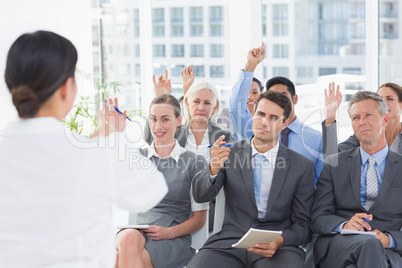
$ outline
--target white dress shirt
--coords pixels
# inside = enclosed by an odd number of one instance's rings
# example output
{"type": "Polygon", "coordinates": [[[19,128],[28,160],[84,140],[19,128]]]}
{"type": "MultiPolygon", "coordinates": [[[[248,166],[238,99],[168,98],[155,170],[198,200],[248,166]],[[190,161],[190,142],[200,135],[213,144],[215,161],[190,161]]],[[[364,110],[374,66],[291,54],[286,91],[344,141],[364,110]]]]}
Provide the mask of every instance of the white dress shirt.
{"type": "Polygon", "coordinates": [[[113,223],[112,206],[114,204],[134,212],[143,212],[158,204],[167,192],[167,187],[163,176],[156,168],[150,160],[140,155],[138,149],[128,149],[123,146],[115,146],[116,148],[99,148],[124,139],[123,135],[113,134],[103,141],[83,138],[66,132],[63,125],[52,116],[15,121],[9,124],[4,133],[0,143],[0,267],[64,267],[85,268],[114,267],[116,255],[114,241],[116,230],[113,223]]]}
{"type": "MultiPolygon", "coordinates": [[[[179,159],[180,155],[188,150],[184,148],[179,144],[177,140],[175,140],[175,145],[172,151],[169,156],[165,157],[166,158],[170,158],[174,159],[176,163],[180,160],[179,159]]],[[[191,209],[193,212],[196,211],[206,210],[210,207],[208,202],[204,203],[198,203],[194,200],[192,192],[192,186],[190,186],[191,209]]],[[[147,157],[150,158],[153,156],[160,158],[162,158],[157,153],[154,146],[154,142],[153,141],[151,145],[149,148],[147,157]]]]}
{"type": "Polygon", "coordinates": [[[209,136],[209,131],[208,127],[204,134],[203,139],[200,145],[198,146],[197,146],[194,134],[191,129],[191,127],[190,126],[187,141],[185,147],[188,150],[204,157],[208,164],[210,161],[210,148],[208,148],[209,143],[210,145],[209,136]]]}
{"type": "MultiPolygon", "coordinates": [[[[264,156],[265,158],[262,164],[261,184],[260,191],[259,200],[256,200],[258,209],[258,218],[264,218],[265,216],[267,205],[268,200],[271,187],[277,156],[279,148],[279,142],[270,150],[262,154],[257,151],[254,145],[254,137],[251,141],[252,156],[259,154],[264,156]]],[[[253,158],[252,164],[254,169],[254,156],[253,158]]]]}

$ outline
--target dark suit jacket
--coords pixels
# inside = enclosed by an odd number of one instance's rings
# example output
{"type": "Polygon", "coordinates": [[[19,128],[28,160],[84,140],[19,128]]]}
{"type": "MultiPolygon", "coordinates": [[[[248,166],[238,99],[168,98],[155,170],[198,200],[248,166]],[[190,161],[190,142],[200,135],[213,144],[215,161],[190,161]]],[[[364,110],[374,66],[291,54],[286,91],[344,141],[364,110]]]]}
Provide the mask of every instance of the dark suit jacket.
{"type": "MultiPolygon", "coordinates": [[[[228,132],[223,130],[213,122],[209,122],[208,129],[209,141],[211,144],[215,142],[221,135],[225,135],[225,139],[223,140],[228,143],[232,142],[232,135],[228,132]]],[[[185,126],[181,126],[176,130],[175,134],[175,138],[183,148],[185,147],[189,133],[189,125],[183,125],[185,126]]],[[[153,139],[148,121],[147,120],[144,130],[144,135],[143,139],[150,145],[152,143],[153,139]]]]}
{"type": "Polygon", "coordinates": [[[312,230],[322,236],[317,240],[319,251],[315,253],[316,264],[324,256],[331,238],[332,230],[341,223],[348,220],[357,213],[367,213],[373,215],[373,220],[369,223],[373,229],[377,229],[383,232],[390,233],[395,240],[397,245],[395,251],[402,254],[402,233],[400,230],[402,226],[402,155],[389,151],[387,158],[380,192],[376,200],[368,212],[361,204],[360,197],[361,159],[359,147],[357,147],[328,157],[317,184],[317,188],[312,211],[312,230]]]}
{"type": "Polygon", "coordinates": [[[215,181],[211,184],[209,165],[196,175],[192,183],[194,199],[198,202],[207,202],[213,200],[223,186],[226,198],[225,207],[225,213],[222,231],[210,237],[205,244],[203,248],[229,248],[251,228],[256,228],[270,230],[282,230],[285,246],[295,246],[293,250],[302,250],[296,246],[309,242],[311,237],[310,224],[310,213],[314,192],[314,164],[311,160],[280,144],[270,192],[268,200],[267,211],[264,218],[258,218],[258,214],[254,192],[253,174],[250,138],[234,143],[228,159],[218,174],[215,181]]]}

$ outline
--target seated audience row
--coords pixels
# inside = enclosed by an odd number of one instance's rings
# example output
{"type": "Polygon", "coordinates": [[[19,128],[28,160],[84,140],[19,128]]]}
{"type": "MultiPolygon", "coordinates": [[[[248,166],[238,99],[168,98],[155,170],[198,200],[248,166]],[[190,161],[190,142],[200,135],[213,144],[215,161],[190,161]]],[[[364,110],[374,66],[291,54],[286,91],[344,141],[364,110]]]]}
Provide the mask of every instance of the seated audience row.
{"type": "Polygon", "coordinates": [[[299,246],[310,241],[312,230],[320,235],[314,247],[315,265],[322,267],[345,267],[349,265],[360,267],[387,267],[387,263],[395,267],[402,263],[397,245],[401,238],[400,231],[402,220],[400,214],[402,207],[391,209],[388,202],[398,201],[398,193],[392,190],[399,188],[402,169],[398,164],[402,159],[401,155],[389,152],[385,138],[385,127],[389,121],[386,103],[378,94],[370,92],[359,92],[353,96],[349,105],[349,112],[355,134],[360,140],[360,147],[338,155],[332,155],[325,166],[317,185],[317,192],[314,191],[313,176],[314,163],[307,158],[283,146],[279,141],[280,131],[288,125],[291,106],[289,98],[274,91],[268,91],[259,96],[253,121],[253,137],[235,143],[232,148],[220,145],[224,144],[222,135],[211,147],[211,161],[201,172],[197,173],[193,181],[193,193],[196,201],[205,202],[213,200],[221,188],[225,188],[226,201],[225,218],[222,231],[210,237],[203,247],[190,262],[187,267],[221,267],[226,264],[232,267],[303,267],[305,253],[299,246]],[[270,243],[258,243],[254,247],[246,249],[231,248],[231,245],[237,242],[249,228],[276,230],[282,231],[282,236],[270,243]],[[336,235],[344,230],[371,231],[375,236],[361,235],[336,235]],[[358,173],[355,162],[361,163],[360,179],[356,180],[358,173]],[[355,201],[354,193],[365,189],[355,201]],[[368,260],[367,256],[375,256],[375,260],[368,260]]]}
{"type": "MultiPolygon", "coordinates": [[[[234,240],[222,242],[222,240],[225,240],[225,236],[221,236],[217,235],[212,237],[207,242],[203,248],[200,252],[193,260],[189,265],[189,267],[193,267],[192,264],[195,267],[202,267],[202,264],[206,263],[204,262],[210,260],[212,262],[207,265],[214,267],[212,263],[216,264],[216,267],[219,267],[225,263],[229,261],[230,257],[228,258],[229,255],[236,256],[238,262],[239,258],[239,255],[243,256],[244,253],[240,253],[243,251],[236,252],[236,250],[229,250],[230,253],[226,252],[224,254],[228,256],[222,257],[220,253],[218,253],[214,250],[218,248],[220,252],[222,251],[221,247],[225,248],[231,245],[232,241],[233,243],[238,239],[233,239],[233,235],[230,237],[234,240]],[[221,258],[223,258],[221,263],[219,264],[220,257],[221,258]],[[213,250],[207,250],[209,249],[215,249],[213,250]],[[216,248],[213,246],[217,246],[216,248]]],[[[212,145],[211,152],[211,156],[213,156],[214,155],[216,151],[215,146],[217,146],[219,151],[219,155],[217,162],[218,163],[222,164],[223,167],[226,160],[228,164],[227,168],[225,165],[224,174],[224,178],[229,177],[233,180],[236,176],[233,174],[244,174],[235,168],[240,166],[238,162],[236,165],[236,159],[241,158],[242,158],[244,162],[242,163],[249,163],[248,158],[251,157],[247,154],[243,157],[241,157],[241,154],[236,151],[234,151],[236,152],[231,154],[229,153],[231,149],[224,147],[219,147],[221,140],[224,137],[221,137],[213,147],[212,145]],[[229,176],[226,173],[230,172],[231,169],[235,172],[229,176]],[[235,163],[233,167],[232,168],[230,163],[235,163]],[[231,155],[234,158],[230,158],[231,155]]],[[[215,179],[217,179],[212,177],[216,176],[216,174],[212,174],[212,169],[213,171],[212,165],[213,161],[211,161],[209,166],[205,168],[205,172],[206,174],[210,174],[211,185],[210,185],[205,188],[204,187],[206,186],[199,186],[203,191],[207,191],[205,193],[203,192],[202,191],[200,195],[203,197],[199,197],[198,201],[211,201],[216,195],[222,185],[226,185],[226,179],[223,179],[223,183],[218,184],[217,182],[215,185],[215,179]],[[210,189],[214,188],[214,190],[210,189]]],[[[264,216],[266,211],[264,211],[264,204],[266,207],[266,204],[271,192],[268,187],[268,192],[266,188],[263,190],[267,191],[262,196],[267,199],[264,199],[260,204],[256,192],[257,194],[260,190],[261,189],[256,190],[255,188],[254,190],[255,198],[257,209],[259,216],[263,217],[264,216]],[[262,213],[260,213],[260,208],[257,206],[261,205],[262,203],[262,213]]],[[[339,89],[339,87],[336,92],[335,89],[334,84],[330,84],[332,85],[329,85],[329,91],[328,95],[326,92],[326,102],[330,101],[331,96],[338,100],[338,106],[341,101],[341,97],[339,89]]],[[[258,264],[256,263],[263,263],[264,261],[259,262],[260,258],[259,257],[255,258],[252,262],[248,262],[249,257],[246,255],[244,255],[246,259],[239,261],[242,262],[241,266],[245,265],[248,266],[253,266],[258,264]]],[[[244,195],[239,194],[235,194],[231,193],[228,189],[225,192],[228,202],[229,202],[233,199],[234,200],[239,200],[239,197],[244,195]],[[236,197],[234,198],[233,198],[234,195],[236,197]],[[232,197],[231,199],[230,196],[232,196],[232,197]]],[[[258,49],[256,49],[249,52],[249,55],[252,55],[258,57],[258,55],[262,56],[263,52],[262,51],[258,51],[258,49]]],[[[258,136],[259,135],[254,132],[254,127],[252,127],[248,130],[252,130],[253,135],[252,140],[252,144],[255,145],[255,141],[258,140],[258,136]]],[[[248,103],[247,110],[254,118],[251,122],[254,124],[255,118],[259,116],[257,115],[256,115],[250,111],[250,103],[248,103]]],[[[263,255],[267,253],[260,249],[250,249],[252,248],[248,249],[252,252],[253,250],[259,254],[263,255]]],[[[371,100],[372,96],[365,96],[361,99],[359,99],[355,102],[371,100]]],[[[238,224],[241,225],[241,219],[245,219],[247,222],[250,217],[244,216],[240,218],[237,218],[238,224]]],[[[237,100],[242,100],[242,97],[238,96],[238,92],[236,90],[236,85],[232,96],[236,96],[240,99],[237,100]]],[[[227,203],[226,208],[226,212],[232,210],[230,209],[236,210],[233,208],[228,208],[230,207],[230,203],[227,203]]],[[[230,222],[230,216],[229,216],[225,214],[225,223],[230,222]]],[[[253,166],[253,171],[251,174],[255,175],[254,173],[255,164],[255,160],[251,161],[253,166]]],[[[280,247],[275,248],[277,245],[281,245],[281,242],[275,241],[277,242],[275,246],[274,247],[275,249],[274,252],[280,247]]],[[[294,263],[290,262],[285,265],[285,267],[289,265],[295,265],[297,266],[296,262],[294,263]]],[[[194,191],[195,196],[199,196],[199,191],[195,190],[194,191]]],[[[397,102],[399,108],[397,114],[400,115],[400,109],[399,102],[397,102]]],[[[240,125],[243,126],[247,126],[245,125],[250,122],[244,122],[240,125]]],[[[365,215],[368,215],[367,222],[369,217],[372,221],[372,215],[367,214],[365,215]]],[[[235,146],[238,145],[237,142],[235,145],[232,149],[233,150],[237,149],[235,146]]],[[[276,263],[277,260],[275,260],[271,259],[272,263],[276,263]]],[[[394,241],[392,236],[389,236],[390,240],[396,242],[394,241]]],[[[274,89],[270,91],[275,91],[275,88],[269,87],[267,88],[272,89],[274,89]]],[[[294,99],[291,94],[289,94],[290,96],[290,100],[294,99]]],[[[236,261],[230,265],[236,266],[236,261]]],[[[253,90],[254,89],[252,89],[248,91],[250,92],[251,95],[253,90]]],[[[254,177],[254,188],[255,186],[256,180],[254,177]]],[[[201,175],[197,174],[196,180],[201,175]]],[[[273,179],[271,177],[271,182],[268,183],[272,185],[272,181],[273,179]]],[[[265,183],[263,182],[258,182],[261,183],[261,187],[265,183]]],[[[377,233],[378,237],[379,236],[381,235],[379,231],[377,233]]],[[[240,210],[240,208],[237,204],[236,208],[240,210]]],[[[363,219],[364,215],[358,215],[363,219]]],[[[382,223],[377,223],[373,222],[373,224],[384,224],[382,223]]],[[[284,81],[283,83],[279,83],[282,85],[283,84],[287,85],[284,81]]],[[[287,91],[283,91],[282,94],[284,93],[286,95],[287,91]]],[[[329,151],[328,149],[327,154],[331,153],[330,149],[329,151]]],[[[330,115],[328,111],[328,105],[327,108],[327,114],[330,115]]],[[[290,113],[294,112],[294,108],[293,110],[292,108],[290,113]]],[[[398,119],[398,124],[400,127],[399,117],[398,119]]],[[[237,127],[236,130],[240,129],[241,130],[242,128],[237,127]]],[[[230,187],[229,189],[234,189],[234,187],[230,187]]],[[[245,70],[249,67],[246,65],[245,70]]],[[[264,180],[268,178],[264,176],[264,180]]],[[[286,80],[287,79],[283,79],[281,82],[286,80]]],[[[294,102],[297,102],[297,94],[296,97],[296,101],[294,102]]],[[[306,136],[306,133],[301,134],[306,136]]],[[[268,145],[268,142],[263,144],[268,145]]],[[[235,223],[231,223],[230,226],[231,226],[235,223]]],[[[398,133],[399,135],[400,133],[400,128],[398,133]]],[[[316,177],[315,182],[317,182],[317,178],[316,177]]],[[[223,227],[223,232],[225,229],[225,227],[223,227]]],[[[279,264],[272,264],[276,266],[279,264]]],[[[259,111],[258,110],[257,108],[255,112],[259,111]]],[[[236,131],[235,136],[238,134],[236,131]]],[[[277,135],[280,136],[282,139],[282,135],[277,135]]],[[[366,203],[364,200],[363,205],[366,203]]],[[[283,254],[282,257],[287,255],[283,254]]],[[[197,189],[197,186],[193,188],[197,189]]],[[[244,77],[241,78],[244,80],[244,77]]],[[[248,100],[250,101],[250,97],[248,100]]],[[[382,113],[380,110],[380,114],[382,113]]],[[[321,139],[321,135],[320,133],[320,137],[321,139]]],[[[219,171],[219,167],[217,170],[219,171]]],[[[350,224],[348,227],[350,228],[350,224]]],[[[254,259],[252,258],[250,257],[250,259],[254,259]]],[[[209,176],[204,175],[207,177],[209,176]]],[[[205,183],[204,180],[203,183],[205,183]]],[[[255,257],[254,254],[253,257],[255,257]]],[[[244,96],[243,99],[244,101],[244,96]]],[[[268,204],[270,203],[269,201],[268,204]]],[[[239,213],[241,212],[236,212],[239,213]]],[[[283,261],[278,261],[281,262],[283,261]]],[[[329,262],[330,263],[333,261],[329,262]]],[[[299,264],[301,263],[300,261],[299,264]]]]}
{"type": "MultiPolygon", "coordinates": [[[[67,133],[58,124],[71,109],[77,90],[74,78],[77,53],[70,41],[54,33],[40,31],[19,37],[9,50],[5,78],[21,120],[9,125],[0,143],[2,202],[0,212],[7,216],[0,229],[0,263],[10,267],[69,265],[73,267],[111,267],[117,255],[116,267],[300,267],[304,267],[306,252],[300,246],[310,243],[314,232],[316,237],[307,249],[307,254],[313,253],[315,267],[402,267],[402,191],[402,157],[400,153],[402,92],[398,84],[386,83],[377,92],[361,91],[352,96],[348,108],[354,135],[337,149],[335,116],[342,99],[340,88],[331,83],[325,94],[327,118],[323,124],[323,135],[303,124],[296,116],[295,109],[298,99],[293,83],[285,77],[274,77],[266,82],[267,92],[253,75],[257,66],[265,57],[264,45],[248,52],[246,65],[233,89],[229,112],[237,141],[233,143],[231,133],[220,128],[213,120],[219,111],[219,99],[215,86],[206,81],[195,81],[190,65],[182,71],[183,93],[182,104],[171,95],[171,86],[167,71],[154,82],[156,97],[150,105],[145,139],[151,146],[140,150],[126,149],[125,159],[118,158],[119,152],[113,149],[79,149],[90,141],[67,133]],[[205,225],[207,208],[223,187],[226,199],[224,221],[221,231],[211,236],[197,254],[191,248],[191,233],[205,225]],[[130,224],[148,224],[149,228],[139,230],[130,228],[120,229],[115,238],[116,252],[112,252],[113,230],[110,213],[112,202],[131,211],[130,224]],[[282,232],[273,242],[260,241],[248,248],[231,247],[251,228],[282,232]],[[23,227],[27,217],[30,228],[23,227]],[[354,234],[345,235],[346,230],[354,234]]],[[[109,99],[109,109],[104,103],[104,113],[99,113],[100,127],[93,135],[105,144],[120,137],[125,128],[126,111],[119,113],[117,100],[109,99]]]]}

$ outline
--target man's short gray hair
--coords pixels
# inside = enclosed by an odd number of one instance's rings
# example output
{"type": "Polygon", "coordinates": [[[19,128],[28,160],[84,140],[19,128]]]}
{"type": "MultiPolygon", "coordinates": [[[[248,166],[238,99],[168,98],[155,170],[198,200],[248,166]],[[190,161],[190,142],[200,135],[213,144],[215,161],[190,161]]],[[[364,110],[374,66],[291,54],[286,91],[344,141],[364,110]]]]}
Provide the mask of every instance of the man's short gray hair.
{"type": "Polygon", "coordinates": [[[348,112],[350,117],[350,112],[352,105],[356,103],[364,100],[371,99],[375,101],[376,103],[377,108],[380,114],[383,115],[388,112],[388,107],[385,101],[378,93],[370,91],[358,91],[357,93],[353,94],[348,105],[348,112]]]}

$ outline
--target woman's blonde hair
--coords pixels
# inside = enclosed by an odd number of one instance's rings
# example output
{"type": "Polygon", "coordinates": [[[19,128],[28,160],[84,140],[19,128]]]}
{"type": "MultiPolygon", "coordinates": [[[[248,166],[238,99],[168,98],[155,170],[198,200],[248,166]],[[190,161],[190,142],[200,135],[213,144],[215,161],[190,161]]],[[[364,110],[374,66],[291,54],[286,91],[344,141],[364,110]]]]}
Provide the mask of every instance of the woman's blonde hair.
{"type": "Polygon", "coordinates": [[[215,117],[219,111],[220,104],[218,91],[213,83],[210,82],[206,80],[201,80],[196,82],[189,88],[187,92],[184,96],[183,103],[184,116],[186,120],[186,124],[190,123],[191,116],[189,110],[186,104],[191,102],[187,101],[192,98],[196,92],[200,91],[201,90],[206,89],[210,90],[213,96],[212,104],[215,109],[213,112],[209,121],[215,117]]]}

